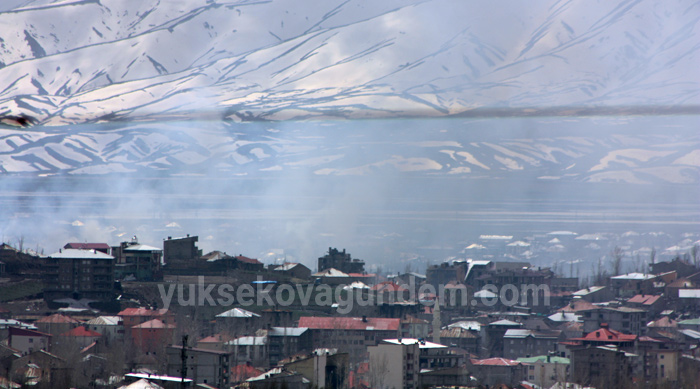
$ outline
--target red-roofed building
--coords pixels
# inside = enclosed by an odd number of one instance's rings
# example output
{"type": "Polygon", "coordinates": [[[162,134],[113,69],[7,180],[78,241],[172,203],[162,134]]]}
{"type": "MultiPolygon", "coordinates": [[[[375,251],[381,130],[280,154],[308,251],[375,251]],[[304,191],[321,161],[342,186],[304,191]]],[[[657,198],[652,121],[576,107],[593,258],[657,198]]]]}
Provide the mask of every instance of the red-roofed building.
{"type": "Polygon", "coordinates": [[[110,246],[105,243],[68,243],[62,248],[67,249],[92,250],[103,252],[105,254],[110,254],[110,246]]]}
{"type": "Polygon", "coordinates": [[[38,329],[39,331],[56,336],[66,332],[80,325],[79,321],[68,316],[57,313],[52,315],[43,317],[35,321],[34,324],[38,329]]]}
{"type": "Polygon", "coordinates": [[[84,326],[78,326],[67,332],[60,334],[60,335],[57,341],[62,343],[65,339],[72,344],[78,345],[77,346],[82,349],[85,348],[91,344],[97,342],[103,336],[100,333],[90,330],[84,326]]]}
{"type": "Polygon", "coordinates": [[[133,344],[143,353],[157,353],[164,352],[166,346],[174,342],[174,334],[175,326],[171,324],[167,324],[158,319],[154,319],[131,327],[131,339],[133,344]]]}
{"type": "Polygon", "coordinates": [[[649,320],[655,317],[666,308],[666,302],[662,295],[648,295],[640,294],[632,297],[624,304],[629,307],[643,310],[647,312],[646,318],[649,320]]]}
{"type": "Polygon", "coordinates": [[[249,363],[244,363],[246,364],[241,364],[231,367],[230,382],[228,383],[233,384],[242,383],[248,379],[261,375],[261,374],[265,372],[261,370],[254,367],[249,363]]]}
{"type": "Polygon", "coordinates": [[[116,315],[122,317],[124,328],[130,328],[136,325],[141,324],[154,318],[158,318],[164,322],[168,322],[171,320],[167,309],[154,309],[142,308],[126,308],[116,315]]]}
{"type": "Polygon", "coordinates": [[[408,289],[391,281],[385,281],[375,285],[370,288],[370,291],[375,295],[377,302],[381,304],[382,302],[387,303],[409,301],[410,295],[408,289]]]}
{"type": "Polygon", "coordinates": [[[256,259],[246,257],[242,255],[234,256],[235,261],[233,262],[234,268],[238,268],[243,270],[250,271],[258,272],[264,270],[264,266],[261,262],[256,259]]]}
{"type": "Polygon", "coordinates": [[[600,329],[592,332],[581,338],[573,338],[568,341],[577,341],[584,345],[590,344],[591,345],[603,345],[614,344],[621,348],[632,347],[637,339],[637,335],[627,334],[608,328],[607,324],[603,323],[600,329]]]}
{"type": "Polygon", "coordinates": [[[297,326],[307,328],[311,331],[313,348],[337,348],[350,354],[350,363],[354,364],[366,360],[367,346],[373,346],[383,339],[398,338],[400,334],[400,319],[396,318],[338,317],[301,317],[297,326]]]}
{"type": "Polygon", "coordinates": [[[236,338],[225,334],[216,334],[201,339],[197,341],[197,348],[214,350],[223,351],[225,348],[225,343],[226,343],[236,338]]]}
{"type": "Polygon", "coordinates": [[[485,385],[492,386],[502,384],[513,386],[516,385],[527,377],[527,364],[517,361],[504,358],[488,358],[486,359],[470,359],[467,365],[467,369],[477,378],[480,385],[485,385]]]}
{"type": "Polygon", "coordinates": [[[22,356],[34,351],[43,350],[49,350],[50,340],[52,335],[37,331],[14,327],[10,327],[8,330],[9,335],[8,340],[8,346],[21,352],[22,356]]]}

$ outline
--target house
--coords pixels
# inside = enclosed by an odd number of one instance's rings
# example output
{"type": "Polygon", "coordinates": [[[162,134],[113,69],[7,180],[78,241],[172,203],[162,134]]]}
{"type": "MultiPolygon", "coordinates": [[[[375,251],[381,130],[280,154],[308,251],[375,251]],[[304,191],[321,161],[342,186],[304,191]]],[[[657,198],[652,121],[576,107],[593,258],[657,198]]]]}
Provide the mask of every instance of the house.
{"type": "Polygon", "coordinates": [[[609,301],[613,297],[610,288],[603,286],[592,286],[573,292],[572,298],[579,298],[586,301],[590,303],[594,303],[603,302],[609,301]]]}
{"type": "Polygon", "coordinates": [[[503,352],[503,356],[508,359],[516,359],[522,357],[528,357],[542,355],[547,355],[551,352],[556,351],[556,344],[560,339],[561,331],[557,330],[542,330],[520,329],[508,329],[503,336],[503,341],[504,347],[503,352]]]}
{"type": "Polygon", "coordinates": [[[102,334],[91,330],[83,326],[78,326],[69,331],[59,335],[57,342],[60,342],[60,347],[64,347],[70,345],[75,345],[80,349],[84,349],[102,338],[102,334]]]}
{"type": "MultiPolygon", "coordinates": [[[[617,296],[628,297],[640,294],[655,294],[656,288],[654,283],[662,279],[667,279],[668,277],[666,273],[658,275],[634,272],[617,276],[610,277],[611,287],[617,296]]],[[[674,274],[671,278],[675,278],[674,274]]]]}
{"type": "Polygon", "coordinates": [[[487,357],[502,357],[504,347],[504,334],[510,329],[522,328],[522,324],[506,319],[497,320],[482,326],[481,334],[482,338],[480,341],[481,347],[479,355],[483,355],[487,357]]]}
{"type": "Polygon", "coordinates": [[[88,328],[103,335],[103,338],[107,345],[113,342],[122,342],[124,339],[125,331],[123,319],[119,316],[99,316],[84,323],[88,328]]]}
{"type": "Polygon", "coordinates": [[[601,343],[598,345],[588,344],[573,348],[570,364],[571,381],[585,385],[590,385],[597,388],[618,388],[627,387],[631,385],[634,374],[634,366],[638,355],[624,351],[616,347],[607,345],[601,343]]]}
{"type": "Polygon", "coordinates": [[[231,367],[230,372],[229,383],[234,386],[237,384],[242,383],[251,378],[259,376],[264,372],[259,369],[254,367],[248,363],[244,363],[246,364],[241,364],[231,367]]]}
{"type": "Polygon", "coordinates": [[[142,353],[147,354],[155,354],[163,351],[165,346],[174,342],[174,335],[175,325],[165,323],[161,320],[157,319],[152,320],[130,327],[130,336],[132,344],[142,353]]]}
{"type": "Polygon", "coordinates": [[[120,280],[130,276],[136,280],[151,281],[162,279],[162,272],[161,272],[163,252],[160,248],[139,243],[135,235],[130,241],[121,242],[119,246],[116,246],[111,249],[112,254],[115,258],[115,277],[120,280]]]}
{"type": "Polygon", "coordinates": [[[25,387],[70,387],[72,380],[71,374],[72,370],[65,360],[45,350],[35,350],[17,359],[12,363],[10,377],[18,377],[13,379],[25,387]]]}
{"type": "Polygon", "coordinates": [[[230,353],[225,351],[212,350],[189,347],[185,347],[178,345],[171,345],[167,347],[167,370],[169,375],[177,377],[184,377],[192,379],[197,384],[206,384],[215,387],[228,387],[231,364],[230,353]],[[183,373],[182,368],[184,359],[187,371],[183,373]]]}
{"type": "Polygon", "coordinates": [[[253,334],[257,328],[259,328],[262,321],[261,315],[241,308],[233,308],[214,316],[218,331],[231,335],[236,335],[253,334]]]}
{"type": "Polygon", "coordinates": [[[264,269],[264,264],[256,259],[246,257],[241,254],[235,257],[234,255],[233,268],[236,269],[253,272],[262,272],[264,269]]]}
{"type": "Polygon", "coordinates": [[[585,310],[579,312],[582,316],[584,333],[588,333],[594,331],[599,328],[603,327],[603,324],[612,329],[641,336],[646,329],[647,314],[644,310],[622,306],[622,307],[601,306],[585,310]]]}
{"type": "Polygon", "coordinates": [[[269,366],[276,366],[278,362],[293,355],[310,352],[312,349],[312,335],[308,328],[302,327],[272,327],[268,330],[269,360],[269,366]]]}
{"type": "Polygon", "coordinates": [[[34,324],[38,329],[39,331],[56,336],[71,330],[71,329],[75,328],[81,324],[79,321],[68,316],[58,313],[49,316],[45,316],[35,321],[34,324]]]}
{"type": "Polygon", "coordinates": [[[13,319],[0,319],[0,343],[9,337],[9,329],[13,327],[16,328],[26,329],[33,330],[38,330],[38,328],[32,324],[26,323],[13,319]]]}
{"type": "Polygon", "coordinates": [[[402,302],[409,301],[410,295],[408,289],[391,281],[385,281],[374,285],[370,288],[370,292],[374,297],[378,304],[387,303],[402,302]]]}
{"type": "Polygon", "coordinates": [[[44,259],[44,272],[42,278],[44,285],[44,298],[47,302],[63,298],[82,299],[92,299],[106,301],[114,298],[114,257],[103,252],[95,250],[64,249],[50,255],[44,259]]]}
{"type": "Polygon", "coordinates": [[[311,275],[317,282],[317,283],[329,285],[348,285],[356,281],[350,275],[339,270],[334,268],[329,268],[315,273],[311,275]]]}
{"type": "Polygon", "coordinates": [[[607,326],[607,324],[603,324],[598,330],[591,332],[580,338],[574,338],[568,339],[570,349],[572,350],[590,346],[613,346],[622,350],[633,350],[639,336],[632,334],[626,334],[612,329],[607,326]]]}
{"type": "Polygon", "coordinates": [[[349,352],[351,366],[366,359],[367,346],[375,345],[383,339],[396,338],[400,335],[400,319],[367,317],[325,317],[303,316],[299,319],[298,327],[308,328],[312,336],[312,348],[336,348],[349,352]]]}
{"type": "Polygon", "coordinates": [[[223,351],[228,351],[226,347],[226,343],[236,338],[226,334],[215,334],[203,338],[197,341],[196,346],[197,348],[214,350],[223,351]]]}
{"type": "Polygon", "coordinates": [[[231,355],[233,365],[234,364],[249,363],[256,366],[265,366],[269,360],[268,353],[267,336],[244,336],[226,342],[224,346],[226,351],[228,351],[231,355]]]}
{"type": "Polygon", "coordinates": [[[520,362],[527,364],[527,374],[526,381],[536,384],[540,387],[545,388],[549,388],[558,382],[565,382],[569,379],[570,359],[549,354],[516,359],[520,362]]]}
{"type": "Polygon", "coordinates": [[[479,332],[471,330],[458,326],[450,326],[441,330],[440,335],[440,342],[451,347],[457,347],[464,350],[469,353],[476,355],[479,353],[480,339],[479,332]]]}
{"type": "Polygon", "coordinates": [[[401,335],[402,338],[420,338],[427,339],[430,333],[431,329],[431,324],[426,320],[415,317],[411,315],[407,315],[400,321],[401,335]]]}
{"type": "Polygon", "coordinates": [[[158,318],[164,322],[169,322],[172,318],[167,309],[152,309],[140,307],[138,308],[127,308],[117,313],[117,316],[121,318],[124,327],[129,328],[153,319],[158,318]]]}
{"type": "Polygon", "coordinates": [[[663,295],[648,295],[640,294],[632,297],[628,299],[624,304],[629,307],[640,309],[646,312],[645,320],[647,321],[657,316],[666,306],[666,302],[663,295]]]}
{"type": "Polygon", "coordinates": [[[466,369],[472,373],[478,381],[479,385],[487,385],[490,387],[502,384],[513,386],[524,380],[527,376],[527,365],[519,361],[496,357],[497,358],[477,359],[470,359],[467,364],[466,369]]]}
{"type": "Polygon", "coordinates": [[[25,355],[40,350],[44,350],[49,351],[50,343],[52,335],[33,330],[14,327],[10,327],[8,330],[9,338],[8,336],[7,346],[17,350],[23,355],[25,355]]]}
{"type": "Polygon", "coordinates": [[[286,276],[292,278],[303,280],[308,280],[311,276],[311,270],[303,264],[299,263],[285,263],[281,265],[277,265],[272,268],[272,271],[286,276]]]}

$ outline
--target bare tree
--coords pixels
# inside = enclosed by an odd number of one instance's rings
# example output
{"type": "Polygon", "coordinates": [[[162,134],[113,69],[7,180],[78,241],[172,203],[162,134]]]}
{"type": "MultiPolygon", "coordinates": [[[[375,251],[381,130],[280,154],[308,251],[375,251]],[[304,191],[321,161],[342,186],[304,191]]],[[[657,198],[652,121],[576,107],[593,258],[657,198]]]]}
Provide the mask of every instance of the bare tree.
{"type": "Polygon", "coordinates": [[[624,256],[624,252],[620,247],[616,246],[615,247],[612,251],[611,251],[613,271],[613,276],[617,276],[621,274],[622,260],[624,256]]]}

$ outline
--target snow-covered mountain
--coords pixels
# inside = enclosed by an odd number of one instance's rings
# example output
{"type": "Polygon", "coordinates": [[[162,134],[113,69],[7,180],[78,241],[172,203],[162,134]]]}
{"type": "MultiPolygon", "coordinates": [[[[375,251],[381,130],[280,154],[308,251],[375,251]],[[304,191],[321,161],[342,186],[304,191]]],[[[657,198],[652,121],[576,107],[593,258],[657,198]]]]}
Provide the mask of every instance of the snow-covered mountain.
{"type": "MultiPolygon", "coordinates": [[[[540,179],[570,179],[580,181],[668,182],[679,183],[699,182],[700,140],[658,126],[622,136],[566,134],[532,138],[519,133],[474,141],[464,131],[464,122],[445,126],[446,136],[427,136],[423,130],[376,145],[370,131],[356,131],[359,138],[347,144],[335,139],[337,133],[314,132],[315,138],[303,135],[304,120],[388,118],[386,126],[402,126],[402,119],[477,116],[491,112],[531,115],[554,112],[556,116],[603,108],[607,114],[651,111],[692,113],[700,103],[699,42],[700,4],[695,1],[542,1],[538,2],[390,1],[298,1],[14,0],[0,4],[0,157],[1,173],[56,173],[89,174],[149,171],[186,172],[269,173],[304,168],[318,175],[363,174],[380,169],[440,174],[501,177],[522,172],[540,179]],[[270,124],[248,127],[260,120],[270,124]]],[[[698,124],[692,116],[677,123],[684,128],[698,124]]],[[[339,126],[344,134],[348,124],[330,123],[328,132],[339,126]]],[[[421,121],[424,129],[435,126],[421,121]]]]}

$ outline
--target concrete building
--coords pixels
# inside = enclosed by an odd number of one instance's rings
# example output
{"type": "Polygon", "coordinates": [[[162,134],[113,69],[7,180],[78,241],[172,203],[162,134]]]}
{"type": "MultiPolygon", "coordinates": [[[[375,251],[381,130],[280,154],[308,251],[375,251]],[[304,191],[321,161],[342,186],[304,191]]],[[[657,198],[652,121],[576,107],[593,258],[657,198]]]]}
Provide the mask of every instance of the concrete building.
{"type": "Polygon", "coordinates": [[[337,348],[349,353],[351,366],[366,359],[367,346],[372,346],[384,339],[397,338],[400,334],[400,319],[387,318],[349,317],[315,317],[304,316],[299,319],[298,327],[308,328],[312,336],[313,348],[337,348]]]}
{"type": "Polygon", "coordinates": [[[637,335],[642,335],[646,328],[646,321],[647,315],[645,311],[640,309],[625,307],[597,307],[599,306],[578,312],[582,316],[583,324],[583,332],[586,333],[592,332],[604,326],[614,330],[637,335]]]}
{"type": "Polygon", "coordinates": [[[192,379],[197,384],[207,384],[214,387],[228,387],[231,363],[229,352],[189,347],[185,347],[178,345],[172,345],[167,347],[167,367],[168,375],[179,377],[184,377],[192,379]],[[184,357],[187,371],[183,373],[183,355],[184,357]]]}
{"type": "Polygon", "coordinates": [[[168,237],[163,244],[163,260],[166,266],[183,267],[194,265],[192,262],[196,259],[202,256],[202,250],[197,248],[198,236],[190,236],[189,233],[186,237],[176,238],[168,237]]]}
{"type": "Polygon", "coordinates": [[[83,323],[90,329],[103,335],[104,340],[108,346],[113,342],[122,342],[124,339],[125,332],[123,319],[118,316],[100,316],[83,323]]]}
{"type": "Polygon", "coordinates": [[[272,327],[268,330],[269,358],[269,366],[275,366],[282,360],[296,354],[308,352],[312,351],[312,338],[311,331],[304,327],[272,327]]]}
{"type": "Polygon", "coordinates": [[[284,363],[284,368],[289,371],[300,373],[311,382],[312,387],[322,389],[328,388],[339,389],[345,389],[349,387],[348,377],[349,369],[349,357],[347,353],[338,353],[338,349],[317,349],[308,355],[302,356],[295,358],[291,361],[284,363]]]}
{"type": "Polygon", "coordinates": [[[585,385],[589,385],[599,388],[619,388],[631,385],[634,374],[634,363],[637,355],[622,350],[613,346],[595,345],[589,344],[571,349],[571,366],[570,364],[571,381],[585,385]]]}
{"type": "Polygon", "coordinates": [[[488,358],[486,359],[470,359],[467,365],[467,370],[472,372],[472,375],[476,377],[480,385],[486,385],[490,387],[502,384],[513,386],[524,380],[527,375],[527,365],[523,362],[502,358],[488,358]]]}
{"type": "Polygon", "coordinates": [[[289,277],[304,280],[308,280],[311,276],[311,270],[303,264],[297,263],[285,263],[283,264],[272,267],[273,272],[285,275],[289,277]]]}
{"type": "Polygon", "coordinates": [[[131,240],[123,242],[118,246],[112,247],[112,254],[115,258],[115,277],[118,279],[123,279],[130,276],[138,280],[152,281],[162,279],[162,275],[161,268],[162,264],[163,250],[156,247],[139,243],[135,235],[131,240]]]}
{"type": "Polygon", "coordinates": [[[352,259],[350,254],[343,249],[342,252],[334,248],[329,248],[328,253],[324,256],[318,258],[318,267],[317,271],[320,272],[327,269],[333,268],[345,273],[364,273],[364,261],[357,259],[352,259]]]}
{"type": "Polygon", "coordinates": [[[111,300],[114,296],[114,260],[112,256],[96,250],[64,249],[45,258],[43,275],[44,287],[44,300],[49,301],[63,298],[103,300],[111,300]]]}
{"type": "Polygon", "coordinates": [[[52,336],[38,331],[13,327],[8,328],[9,337],[7,343],[9,347],[19,351],[23,356],[34,351],[43,350],[49,351],[50,340],[52,336]]]}
{"type": "Polygon", "coordinates": [[[244,336],[229,341],[225,343],[224,350],[231,352],[232,363],[236,365],[243,363],[249,363],[255,366],[266,366],[269,360],[267,338],[266,336],[244,336]]]}
{"type": "Polygon", "coordinates": [[[376,346],[368,346],[370,371],[370,381],[378,387],[413,388],[421,387],[420,376],[420,371],[435,371],[460,367],[464,361],[462,355],[450,353],[448,346],[413,338],[398,338],[381,340],[376,346]]]}
{"type": "Polygon", "coordinates": [[[81,324],[79,321],[68,316],[57,313],[52,315],[43,317],[35,321],[34,324],[38,329],[39,331],[56,336],[71,330],[81,324]]]}
{"type": "Polygon", "coordinates": [[[558,382],[568,382],[570,365],[570,359],[548,354],[544,355],[516,359],[520,362],[527,364],[527,381],[534,384],[538,385],[543,388],[549,388],[558,382]]]}
{"type": "Polygon", "coordinates": [[[523,357],[529,357],[541,355],[547,355],[551,352],[555,352],[557,343],[560,339],[561,331],[557,330],[540,330],[518,329],[508,329],[505,333],[503,339],[504,344],[503,357],[510,359],[517,359],[523,357]]]}

